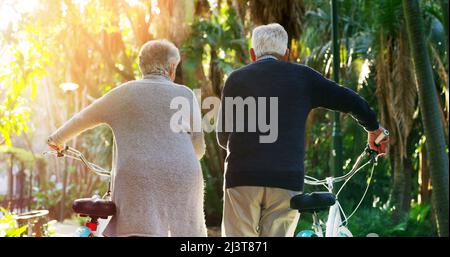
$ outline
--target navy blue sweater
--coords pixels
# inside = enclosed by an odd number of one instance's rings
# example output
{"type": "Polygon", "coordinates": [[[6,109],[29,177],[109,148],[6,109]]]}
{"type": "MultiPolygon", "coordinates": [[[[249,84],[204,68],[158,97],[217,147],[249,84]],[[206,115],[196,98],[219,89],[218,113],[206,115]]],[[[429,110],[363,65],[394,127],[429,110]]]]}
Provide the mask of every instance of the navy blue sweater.
{"type": "MultiPolygon", "coordinates": [[[[217,138],[219,145],[228,151],[225,162],[225,188],[240,186],[260,186],[282,188],[297,191],[302,191],[304,182],[304,141],[305,125],[308,114],[314,108],[321,107],[350,114],[368,131],[376,130],[379,125],[375,114],[364,99],[350,89],[340,86],[309,67],[302,65],[271,59],[263,59],[241,68],[231,73],[225,84],[222,94],[221,110],[218,115],[223,115],[218,125],[217,138]],[[242,132],[225,132],[225,120],[230,118],[230,112],[226,112],[226,103],[223,97],[256,97],[266,97],[278,97],[278,139],[272,143],[260,143],[260,135],[268,135],[257,130],[255,132],[248,132],[248,128],[242,132]]],[[[245,121],[248,122],[248,109],[244,109],[245,121]]],[[[234,109],[231,119],[236,120],[236,109],[234,109]]],[[[271,113],[266,109],[266,113],[271,113]]]]}

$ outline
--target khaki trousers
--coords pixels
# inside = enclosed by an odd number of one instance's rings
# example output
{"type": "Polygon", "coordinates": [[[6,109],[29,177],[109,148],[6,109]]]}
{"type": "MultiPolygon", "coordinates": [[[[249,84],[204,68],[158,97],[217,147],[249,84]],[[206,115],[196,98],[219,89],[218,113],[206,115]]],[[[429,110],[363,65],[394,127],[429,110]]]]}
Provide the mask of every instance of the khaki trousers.
{"type": "Polygon", "coordinates": [[[246,236],[253,237],[293,237],[300,215],[297,210],[290,209],[290,198],[300,193],[300,192],[278,188],[246,186],[232,187],[224,190],[224,202],[222,226],[222,236],[233,237],[242,237],[246,236]]]}

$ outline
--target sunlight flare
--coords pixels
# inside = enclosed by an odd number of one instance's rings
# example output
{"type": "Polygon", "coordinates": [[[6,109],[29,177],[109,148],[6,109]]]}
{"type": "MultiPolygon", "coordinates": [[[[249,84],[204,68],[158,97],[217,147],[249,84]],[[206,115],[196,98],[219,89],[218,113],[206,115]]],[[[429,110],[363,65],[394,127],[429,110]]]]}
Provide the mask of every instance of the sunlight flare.
{"type": "Polygon", "coordinates": [[[23,14],[31,12],[37,8],[39,1],[37,0],[4,0],[0,2],[0,30],[6,30],[10,26],[16,27],[23,14]]]}

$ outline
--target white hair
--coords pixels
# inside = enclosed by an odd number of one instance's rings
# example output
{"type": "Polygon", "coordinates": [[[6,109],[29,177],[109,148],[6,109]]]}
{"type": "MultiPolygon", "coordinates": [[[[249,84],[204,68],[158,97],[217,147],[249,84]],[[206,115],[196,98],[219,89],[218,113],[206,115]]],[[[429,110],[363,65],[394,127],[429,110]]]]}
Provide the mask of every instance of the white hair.
{"type": "Polygon", "coordinates": [[[168,74],[171,63],[172,64],[178,65],[180,61],[180,54],[178,48],[174,44],[167,40],[163,39],[164,40],[152,40],[145,43],[141,48],[139,55],[139,67],[143,75],[154,73],[168,74]]]}
{"type": "Polygon", "coordinates": [[[252,35],[252,46],[255,52],[256,57],[260,57],[264,55],[271,54],[278,54],[282,56],[285,54],[287,48],[288,40],[288,35],[284,28],[280,24],[276,23],[271,23],[271,24],[259,26],[254,29],[252,35]]]}

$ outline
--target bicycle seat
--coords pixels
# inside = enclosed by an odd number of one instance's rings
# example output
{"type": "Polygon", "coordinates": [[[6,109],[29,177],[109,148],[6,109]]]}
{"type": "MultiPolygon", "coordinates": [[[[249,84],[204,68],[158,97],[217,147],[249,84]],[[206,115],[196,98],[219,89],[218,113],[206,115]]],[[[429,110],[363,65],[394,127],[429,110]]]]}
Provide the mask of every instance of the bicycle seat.
{"type": "Polygon", "coordinates": [[[112,201],[94,197],[93,198],[89,198],[77,199],[73,202],[72,207],[74,211],[82,216],[98,217],[99,218],[105,219],[109,216],[115,215],[116,210],[116,206],[112,201]]]}
{"type": "Polygon", "coordinates": [[[290,207],[299,211],[300,212],[305,212],[310,213],[322,211],[335,204],[336,200],[335,196],[331,193],[327,192],[314,192],[310,193],[306,193],[295,196],[291,198],[290,203],[290,207]]]}

